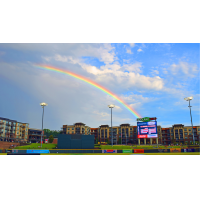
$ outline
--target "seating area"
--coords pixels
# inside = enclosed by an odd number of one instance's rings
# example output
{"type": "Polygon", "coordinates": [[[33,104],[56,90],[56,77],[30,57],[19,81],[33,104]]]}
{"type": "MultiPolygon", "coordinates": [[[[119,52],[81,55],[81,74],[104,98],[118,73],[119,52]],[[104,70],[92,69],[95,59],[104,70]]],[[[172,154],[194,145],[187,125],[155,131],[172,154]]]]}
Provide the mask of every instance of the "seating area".
{"type": "Polygon", "coordinates": [[[9,142],[0,141],[0,149],[6,149],[13,148],[15,146],[19,146],[20,144],[21,143],[9,142]],[[12,145],[14,146],[11,146],[12,145]]]}

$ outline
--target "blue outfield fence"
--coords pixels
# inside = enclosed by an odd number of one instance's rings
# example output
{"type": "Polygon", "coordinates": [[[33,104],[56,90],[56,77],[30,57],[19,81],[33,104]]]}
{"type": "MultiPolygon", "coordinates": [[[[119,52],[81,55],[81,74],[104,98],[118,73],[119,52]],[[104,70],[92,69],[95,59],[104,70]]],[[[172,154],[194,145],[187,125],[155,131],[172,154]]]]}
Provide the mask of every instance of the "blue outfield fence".
{"type": "Polygon", "coordinates": [[[49,153],[51,151],[47,150],[26,150],[27,155],[28,154],[35,153],[39,154],[42,153],[49,153]]]}

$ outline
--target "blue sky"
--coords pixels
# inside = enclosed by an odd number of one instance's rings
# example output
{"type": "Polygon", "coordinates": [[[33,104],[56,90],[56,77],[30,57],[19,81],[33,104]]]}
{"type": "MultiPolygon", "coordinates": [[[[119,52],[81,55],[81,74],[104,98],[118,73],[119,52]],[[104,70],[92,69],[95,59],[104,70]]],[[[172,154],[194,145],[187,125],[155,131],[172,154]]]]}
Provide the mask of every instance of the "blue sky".
{"type": "Polygon", "coordinates": [[[181,44],[176,43],[170,44],[147,43],[143,44],[136,43],[96,44],[77,44],[0,44],[0,86],[1,90],[0,107],[0,116],[24,122],[29,123],[31,128],[41,128],[41,123],[42,109],[38,103],[45,101],[49,104],[45,109],[45,114],[44,127],[55,130],[59,130],[63,124],[72,124],[76,122],[83,122],[87,125],[94,128],[104,124],[110,124],[110,111],[107,105],[113,102],[116,106],[113,110],[113,125],[119,126],[122,123],[129,123],[136,126],[136,118],[124,107],[118,102],[109,96],[97,89],[72,77],[54,72],[38,69],[32,66],[36,63],[52,65],[59,68],[66,69],[86,77],[98,83],[118,95],[134,109],[144,117],[158,117],[158,125],[165,127],[180,123],[186,126],[190,126],[190,118],[188,102],[184,101],[184,97],[191,96],[194,98],[191,102],[192,107],[193,125],[200,125],[200,120],[199,116],[200,112],[199,73],[199,44],[193,44],[189,43],[181,44]]]}

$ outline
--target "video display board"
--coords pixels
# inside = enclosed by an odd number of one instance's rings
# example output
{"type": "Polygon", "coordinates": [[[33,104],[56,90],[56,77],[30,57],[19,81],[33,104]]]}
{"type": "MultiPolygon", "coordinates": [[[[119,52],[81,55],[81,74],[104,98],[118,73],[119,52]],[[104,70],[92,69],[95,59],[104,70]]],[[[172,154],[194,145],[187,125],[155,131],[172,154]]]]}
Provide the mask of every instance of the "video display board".
{"type": "Polygon", "coordinates": [[[152,121],[148,122],[137,122],[138,134],[138,138],[156,138],[158,137],[157,132],[157,121],[152,121]]]}

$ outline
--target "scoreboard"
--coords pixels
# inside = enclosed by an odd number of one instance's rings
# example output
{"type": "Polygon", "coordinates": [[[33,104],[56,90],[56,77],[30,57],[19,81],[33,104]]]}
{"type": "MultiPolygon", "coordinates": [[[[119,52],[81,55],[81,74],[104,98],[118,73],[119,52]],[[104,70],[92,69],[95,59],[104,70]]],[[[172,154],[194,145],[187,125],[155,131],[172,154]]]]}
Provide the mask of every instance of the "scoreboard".
{"type": "Polygon", "coordinates": [[[138,138],[156,138],[158,137],[157,132],[157,121],[152,121],[148,122],[137,122],[138,134],[138,138]]]}

